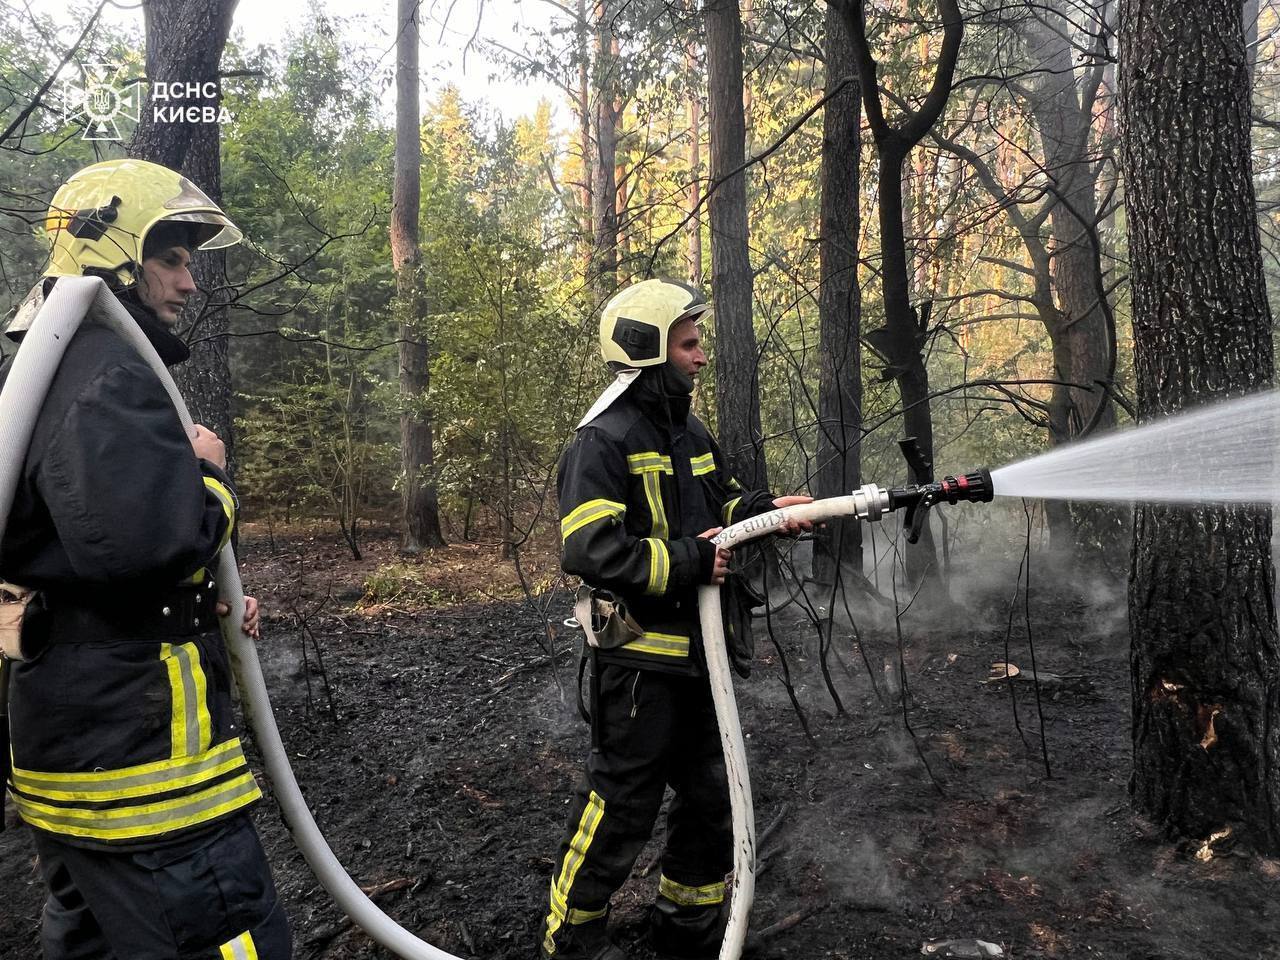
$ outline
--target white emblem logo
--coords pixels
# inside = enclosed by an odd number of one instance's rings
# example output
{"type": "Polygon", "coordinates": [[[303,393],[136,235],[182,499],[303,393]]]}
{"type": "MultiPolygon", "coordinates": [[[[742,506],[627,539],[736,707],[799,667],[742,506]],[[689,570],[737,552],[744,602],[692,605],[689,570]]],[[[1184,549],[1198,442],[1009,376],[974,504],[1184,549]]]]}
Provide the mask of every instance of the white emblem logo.
{"type": "Polygon", "coordinates": [[[122,136],[116,121],[122,117],[138,122],[139,108],[137,85],[126,82],[120,75],[123,65],[104,63],[78,65],[81,75],[76,81],[70,80],[63,81],[63,121],[84,123],[84,140],[121,140],[122,136]]]}

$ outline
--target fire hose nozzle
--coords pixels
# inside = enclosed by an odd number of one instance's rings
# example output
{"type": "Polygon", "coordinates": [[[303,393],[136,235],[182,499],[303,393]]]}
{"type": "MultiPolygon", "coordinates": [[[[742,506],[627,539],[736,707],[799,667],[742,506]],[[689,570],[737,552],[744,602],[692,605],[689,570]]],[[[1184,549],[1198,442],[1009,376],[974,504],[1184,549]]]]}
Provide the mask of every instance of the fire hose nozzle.
{"type": "Polygon", "coordinates": [[[972,502],[991,502],[994,497],[994,490],[989,470],[983,469],[957,477],[946,476],[941,482],[943,497],[949,504],[954,504],[962,500],[972,502]]]}
{"type": "Polygon", "coordinates": [[[889,510],[905,509],[904,525],[907,529],[907,539],[909,543],[916,543],[921,535],[929,509],[941,502],[955,504],[962,501],[975,502],[991,502],[994,497],[994,490],[989,470],[983,469],[958,477],[948,476],[939,482],[895,488],[888,491],[889,510]]]}

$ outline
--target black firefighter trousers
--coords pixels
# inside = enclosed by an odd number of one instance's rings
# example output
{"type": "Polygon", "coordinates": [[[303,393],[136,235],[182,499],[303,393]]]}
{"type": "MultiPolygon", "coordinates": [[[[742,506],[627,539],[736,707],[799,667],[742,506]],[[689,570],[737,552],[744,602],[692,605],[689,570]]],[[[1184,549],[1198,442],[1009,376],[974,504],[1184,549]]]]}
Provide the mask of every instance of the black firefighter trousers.
{"type": "Polygon", "coordinates": [[[571,957],[575,927],[600,925],[612,894],[623,884],[651,833],[668,783],[675,793],[668,810],[666,842],[661,862],[660,894],[653,920],[655,939],[668,941],[681,955],[715,954],[721,936],[725,878],[732,865],[732,831],[726,773],[708,678],[688,677],[605,664],[601,669],[597,724],[599,748],[588,755],[585,775],[574,796],[566,831],[553,868],[549,909],[538,942],[542,956],[554,956],[563,946],[571,957]]]}
{"type": "Polygon", "coordinates": [[[196,836],[147,851],[104,851],[71,845],[40,831],[33,831],[42,873],[49,890],[43,913],[41,939],[45,960],[287,960],[291,955],[290,931],[259,839],[249,816],[241,815],[196,836]]]}

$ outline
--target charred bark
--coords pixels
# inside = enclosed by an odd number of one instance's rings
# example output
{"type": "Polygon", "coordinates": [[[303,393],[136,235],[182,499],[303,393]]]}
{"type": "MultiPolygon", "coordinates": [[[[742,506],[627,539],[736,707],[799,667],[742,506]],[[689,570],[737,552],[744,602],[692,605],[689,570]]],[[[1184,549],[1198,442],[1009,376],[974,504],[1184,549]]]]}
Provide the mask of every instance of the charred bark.
{"type": "MultiPolygon", "coordinates": [[[[1214,399],[1244,394],[1271,384],[1274,372],[1270,314],[1265,291],[1250,156],[1250,90],[1239,0],[1210,0],[1190,5],[1170,0],[1123,0],[1120,4],[1121,105],[1124,128],[1122,158],[1129,229],[1137,396],[1141,418],[1150,419],[1214,399]]],[[[1200,839],[1226,828],[1259,850],[1280,850],[1280,650],[1274,606],[1270,508],[1246,506],[1140,506],[1136,512],[1130,600],[1134,767],[1131,788],[1135,805],[1171,832],[1200,839]]]]}
{"type": "MultiPolygon", "coordinates": [[[[860,110],[860,91],[855,83],[832,95],[839,82],[856,72],[853,48],[845,24],[830,5],[825,14],[826,93],[831,97],[824,107],[822,153],[819,246],[820,250],[819,335],[820,345],[819,424],[813,492],[818,498],[847,494],[860,485],[860,443],[862,423],[861,304],[858,277],[860,110]]],[[[838,571],[862,575],[861,523],[850,520],[835,520],[814,532],[814,578],[822,583],[835,583],[838,571]]]]}
{"type": "Polygon", "coordinates": [[[745,164],[745,120],[743,102],[742,24],[737,0],[705,0],[705,15],[709,100],[710,172],[717,189],[709,197],[712,272],[711,283],[714,301],[717,414],[720,441],[733,472],[747,488],[763,489],[768,485],[759,407],[759,360],[753,322],[753,276],[750,263],[745,164]]]}
{"type": "Polygon", "coordinates": [[[428,400],[430,351],[424,325],[426,311],[420,266],[419,237],[421,132],[419,115],[418,6],[416,0],[397,0],[396,125],[395,170],[390,228],[390,241],[397,286],[397,311],[399,318],[399,381],[401,405],[402,511],[401,550],[409,554],[445,544],[439,521],[438,497],[434,481],[433,426],[428,400]]]}

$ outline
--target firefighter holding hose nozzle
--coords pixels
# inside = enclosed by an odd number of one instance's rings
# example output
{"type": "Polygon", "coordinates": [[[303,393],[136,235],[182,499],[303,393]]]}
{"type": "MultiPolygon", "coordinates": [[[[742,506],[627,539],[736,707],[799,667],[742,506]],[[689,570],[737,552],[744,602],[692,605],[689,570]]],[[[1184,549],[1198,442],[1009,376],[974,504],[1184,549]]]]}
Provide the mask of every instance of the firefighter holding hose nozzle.
{"type": "MultiPolygon", "coordinates": [[[[215,557],[234,532],[237,504],[219,437],[200,426],[188,437],[159,379],[127,343],[105,327],[87,323],[68,345],[32,434],[0,552],[0,578],[13,584],[0,624],[6,656],[13,765],[8,786],[19,815],[31,828],[48,892],[40,935],[46,960],[111,957],[132,960],[288,958],[291,951],[289,928],[248,809],[262,795],[243,754],[232,711],[230,670],[219,630],[215,557]]],[[[79,170],[55,193],[46,223],[53,247],[45,276],[24,302],[6,333],[19,341],[59,277],[102,277],[168,366],[187,360],[188,348],[172,331],[194,285],[188,268],[193,252],[237,244],[242,234],[211,199],[177,172],[139,160],[111,160],[79,170]]],[[[257,603],[246,597],[245,632],[258,633],[257,603]]]]}
{"type": "MultiPolygon", "coordinates": [[[[744,490],[731,474],[715,440],[690,409],[695,377],[706,363],[698,326],[711,308],[700,291],[674,280],[649,279],[624,288],[605,305],[600,322],[601,353],[617,377],[582,420],[559,466],[558,485],[564,570],[585,580],[575,613],[587,636],[592,746],[553,868],[549,904],[538,935],[538,956],[563,960],[626,960],[605,933],[610,897],[621,886],[651,832],[668,784],[674,791],[650,932],[653,945],[664,957],[716,957],[724,927],[726,876],[732,865],[730,803],[718,729],[700,645],[697,586],[725,583],[730,552],[709,539],[729,524],[812,498],[744,490]]],[[[730,644],[739,670],[750,659],[745,603],[729,600],[730,644]]],[[[795,533],[809,524],[792,522],[783,532],[795,533]]]]}

